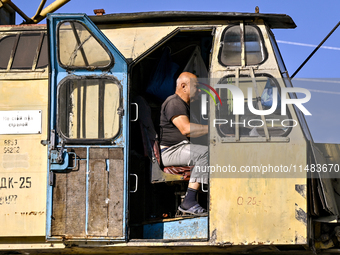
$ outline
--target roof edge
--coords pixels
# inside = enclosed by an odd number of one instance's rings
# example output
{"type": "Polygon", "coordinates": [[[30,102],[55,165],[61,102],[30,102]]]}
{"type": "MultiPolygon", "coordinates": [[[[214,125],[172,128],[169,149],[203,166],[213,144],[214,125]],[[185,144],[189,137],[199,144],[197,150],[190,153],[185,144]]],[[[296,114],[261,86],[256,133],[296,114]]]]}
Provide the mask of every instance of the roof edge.
{"type": "Polygon", "coordinates": [[[296,24],[291,17],[285,14],[274,14],[252,13],[226,12],[207,12],[185,11],[156,11],[152,12],[123,13],[108,14],[106,15],[93,16],[89,16],[92,21],[96,24],[117,24],[140,23],[168,22],[195,21],[220,20],[231,20],[254,19],[259,18],[264,20],[268,24],[270,28],[295,28],[296,24]]]}

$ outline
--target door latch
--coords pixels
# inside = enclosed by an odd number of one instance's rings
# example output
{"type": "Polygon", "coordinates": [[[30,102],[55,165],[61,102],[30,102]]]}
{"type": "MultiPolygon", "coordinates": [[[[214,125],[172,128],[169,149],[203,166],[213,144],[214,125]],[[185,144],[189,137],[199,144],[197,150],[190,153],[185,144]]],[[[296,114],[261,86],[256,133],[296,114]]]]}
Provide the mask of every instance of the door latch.
{"type": "Polygon", "coordinates": [[[117,110],[117,114],[121,116],[125,115],[124,114],[124,109],[121,107],[120,106],[117,110]]]}

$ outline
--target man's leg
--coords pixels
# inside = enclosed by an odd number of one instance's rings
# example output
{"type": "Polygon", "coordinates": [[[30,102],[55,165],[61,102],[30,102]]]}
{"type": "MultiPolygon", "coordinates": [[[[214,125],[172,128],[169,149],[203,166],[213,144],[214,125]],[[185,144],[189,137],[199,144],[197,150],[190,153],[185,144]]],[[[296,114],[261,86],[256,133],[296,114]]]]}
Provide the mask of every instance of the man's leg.
{"type": "MultiPolygon", "coordinates": [[[[184,197],[183,201],[180,206],[182,210],[189,210],[195,206],[199,205],[198,201],[196,200],[198,189],[199,189],[201,184],[197,182],[189,182],[189,183],[185,198],[184,197]]],[[[201,209],[202,212],[205,212],[205,209],[201,209]]]]}
{"type": "Polygon", "coordinates": [[[200,188],[201,184],[197,182],[189,182],[189,183],[188,187],[192,189],[197,190],[200,188]]]}
{"type": "Polygon", "coordinates": [[[195,165],[194,169],[192,170],[187,192],[185,197],[180,207],[182,210],[187,211],[194,214],[201,214],[206,212],[206,210],[200,206],[196,199],[197,192],[200,187],[201,183],[208,183],[208,176],[209,172],[205,171],[208,164],[208,147],[206,146],[184,143],[172,146],[162,153],[162,160],[164,166],[172,166],[195,165]]]}
{"type": "MultiPolygon", "coordinates": [[[[200,179],[204,179],[200,182],[207,183],[208,176],[205,171],[208,164],[208,147],[201,145],[191,144],[187,142],[182,142],[175,145],[168,148],[168,149],[161,153],[162,162],[164,166],[184,166],[195,165],[195,172],[198,174],[192,173],[195,178],[200,179]]],[[[195,182],[194,180],[190,182],[195,182]]]]}

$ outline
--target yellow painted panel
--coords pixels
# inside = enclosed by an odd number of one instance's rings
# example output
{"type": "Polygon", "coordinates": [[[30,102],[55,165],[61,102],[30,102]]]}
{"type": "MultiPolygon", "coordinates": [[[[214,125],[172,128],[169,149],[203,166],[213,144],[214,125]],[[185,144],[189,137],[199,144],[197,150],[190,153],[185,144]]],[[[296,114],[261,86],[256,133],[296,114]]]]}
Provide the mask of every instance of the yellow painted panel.
{"type": "Polygon", "coordinates": [[[296,210],[301,210],[307,213],[307,206],[306,199],[296,192],[295,187],[296,184],[302,185],[306,184],[306,179],[251,179],[247,178],[233,179],[229,179],[211,178],[210,187],[211,196],[210,205],[210,227],[211,235],[216,243],[249,244],[306,244],[307,227],[304,223],[296,219],[296,210]]]}
{"type": "Polygon", "coordinates": [[[47,147],[42,146],[40,141],[46,139],[47,135],[47,122],[48,80],[0,80],[0,111],[25,110],[42,110],[42,134],[34,134],[0,135],[0,226],[0,237],[13,236],[45,236],[46,209],[47,147]]]}
{"type": "Polygon", "coordinates": [[[153,28],[151,27],[137,27],[123,28],[107,29],[109,28],[102,29],[102,31],[124,56],[126,58],[135,59],[166,36],[175,30],[178,26],[158,26],[153,28]]]}
{"type": "MultiPolygon", "coordinates": [[[[250,244],[307,244],[307,201],[298,188],[303,188],[306,194],[307,183],[306,174],[303,170],[307,161],[307,147],[300,126],[294,127],[288,137],[290,141],[284,142],[265,142],[261,143],[251,142],[246,143],[234,142],[222,142],[216,130],[211,123],[210,133],[212,142],[210,146],[210,165],[215,166],[215,172],[210,174],[210,235],[215,243],[250,244]],[[271,170],[272,174],[265,174],[250,172],[259,170],[261,166],[267,166],[267,171],[274,168],[281,173],[271,170]],[[234,169],[235,173],[230,173],[221,171],[217,172],[217,166],[227,166],[234,169]],[[245,170],[249,172],[240,172],[245,170]]],[[[293,119],[296,119],[295,114],[291,111],[293,119]]]]}
{"type": "MultiPolygon", "coordinates": [[[[213,119],[215,115],[215,108],[211,99],[210,106],[211,114],[209,119],[210,123],[210,166],[222,166],[228,166],[233,167],[237,174],[219,173],[210,173],[210,216],[209,220],[210,238],[216,244],[231,244],[235,245],[250,244],[307,244],[307,201],[305,196],[307,187],[306,173],[300,171],[299,166],[305,167],[307,160],[307,145],[300,126],[294,127],[288,136],[289,141],[273,142],[223,142],[213,124],[213,119]],[[271,166],[286,170],[290,168],[292,172],[279,174],[275,172],[268,177],[251,173],[240,173],[242,166],[254,167],[271,166]],[[304,193],[299,190],[303,189],[304,193]]],[[[282,77],[280,73],[264,26],[260,26],[269,55],[267,60],[256,68],[255,73],[266,73],[278,78],[282,77]]],[[[227,75],[235,75],[236,71],[232,69],[228,70],[217,62],[213,61],[210,69],[211,77],[219,79],[227,75]]],[[[216,31],[212,59],[217,59],[219,48],[220,38],[226,27],[218,27],[216,31]]],[[[298,120],[292,107],[288,106],[292,119],[298,120]]],[[[251,70],[241,70],[240,75],[249,75],[251,70]]],[[[279,80],[280,87],[286,86],[279,80]]]]}

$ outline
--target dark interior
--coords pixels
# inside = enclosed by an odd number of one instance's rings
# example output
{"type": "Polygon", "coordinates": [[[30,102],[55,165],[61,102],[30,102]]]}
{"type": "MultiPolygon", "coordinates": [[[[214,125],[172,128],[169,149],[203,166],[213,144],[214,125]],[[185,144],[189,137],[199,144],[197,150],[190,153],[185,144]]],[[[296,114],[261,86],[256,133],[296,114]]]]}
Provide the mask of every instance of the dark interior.
{"type": "MultiPolygon", "coordinates": [[[[181,201],[181,195],[185,195],[188,183],[187,181],[183,181],[175,183],[161,183],[151,184],[150,179],[150,161],[145,153],[139,123],[138,122],[130,122],[130,145],[129,174],[138,174],[138,191],[135,193],[130,193],[129,211],[130,239],[143,239],[143,225],[154,222],[176,218],[177,208],[181,201]]],[[[133,66],[131,71],[129,95],[131,99],[138,95],[144,97],[151,108],[153,122],[158,135],[159,133],[159,121],[161,104],[164,101],[146,92],[150,80],[156,70],[163,52],[166,48],[170,49],[172,62],[176,63],[179,67],[174,76],[174,81],[183,70],[187,64],[196,46],[200,46],[201,54],[208,71],[210,64],[209,59],[212,46],[212,31],[180,31],[174,36],[163,43],[156,49],[133,66]]],[[[199,193],[199,201],[202,206],[207,208],[207,193],[199,193]]],[[[135,182],[135,178],[130,176],[130,190],[134,190],[135,182]]],[[[135,119],[135,108],[131,105],[131,119],[135,119]]]]}

